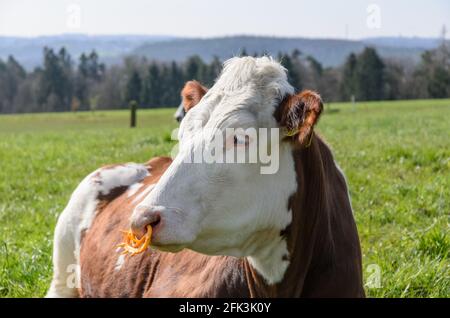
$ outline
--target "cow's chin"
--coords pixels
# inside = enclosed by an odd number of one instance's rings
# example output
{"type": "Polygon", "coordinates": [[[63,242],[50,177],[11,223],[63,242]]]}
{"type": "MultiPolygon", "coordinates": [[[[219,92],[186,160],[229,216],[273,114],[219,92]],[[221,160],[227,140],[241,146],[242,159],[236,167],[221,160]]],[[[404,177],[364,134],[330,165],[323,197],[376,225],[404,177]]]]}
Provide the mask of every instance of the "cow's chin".
{"type": "Polygon", "coordinates": [[[185,245],[179,244],[170,244],[166,245],[155,244],[151,245],[158,250],[165,252],[176,253],[182,251],[185,247],[185,245]]]}
{"type": "Polygon", "coordinates": [[[245,256],[239,248],[222,246],[215,246],[214,244],[208,245],[206,240],[199,244],[198,241],[188,243],[180,244],[169,243],[171,244],[163,244],[159,242],[152,244],[154,248],[163,252],[167,252],[176,253],[181,251],[185,249],[188,249],[201,254],[213,256],[224,255],[228,256],[241,257],[245,256]]]}
{"type": "Polygon", "coordinates": [[[179,252],[185,248],[188,248],[195,238],[195,236],[190,231],[185,228],[181,228],[177,226],[167,226],[163,229],[157,228],[152,237],[152,246],[157,249],[161,251],[174,253],[179,252]]]}

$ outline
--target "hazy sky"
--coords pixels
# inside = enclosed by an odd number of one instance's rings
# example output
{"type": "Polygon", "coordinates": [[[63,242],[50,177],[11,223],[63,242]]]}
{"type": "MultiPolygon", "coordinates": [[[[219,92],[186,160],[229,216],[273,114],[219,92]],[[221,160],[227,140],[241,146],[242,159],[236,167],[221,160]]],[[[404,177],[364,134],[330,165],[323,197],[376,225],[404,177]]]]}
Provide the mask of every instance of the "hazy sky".
{"type": "Polygon", "coordinates": [[[0,35],[12,35],[29,36],[71,33],[106,34],[158,34],[197,37],[204,37],[241,34],[262,35],[348,38],[353,39],[375,36],[421,36],[438,37],[445,23],[450,30],[450,0],[444,0],[308,0],[146,0],[78,0],[0,0],[0,35]]]}

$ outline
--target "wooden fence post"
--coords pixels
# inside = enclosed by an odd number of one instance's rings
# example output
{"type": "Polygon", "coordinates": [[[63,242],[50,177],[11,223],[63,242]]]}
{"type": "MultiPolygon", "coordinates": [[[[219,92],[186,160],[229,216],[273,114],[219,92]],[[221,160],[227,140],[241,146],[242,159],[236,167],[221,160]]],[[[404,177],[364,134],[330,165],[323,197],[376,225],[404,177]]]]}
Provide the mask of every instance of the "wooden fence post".
{"type": "Polygon", "coordinates": [[[130,122],[130,126],[131,128],[136,127],[136,120],[137,102],[133,100],[131,102],[130,100],[129,106],[131,114],[130,122]]]}

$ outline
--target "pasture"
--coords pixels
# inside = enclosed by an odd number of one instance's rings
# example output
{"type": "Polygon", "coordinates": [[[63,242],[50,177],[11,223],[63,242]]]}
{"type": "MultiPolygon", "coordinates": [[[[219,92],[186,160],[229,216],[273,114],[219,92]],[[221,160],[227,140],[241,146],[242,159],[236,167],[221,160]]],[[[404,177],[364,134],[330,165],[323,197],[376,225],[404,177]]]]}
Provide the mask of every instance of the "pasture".
{"type": "MultiPolygon", "coordinates": [[[[450,100],[411,101],[358,103],[355,108],[349,104],[327,104],[317,130],[333,149],[336,159],[346,174],[363,250],[363,262],[367,296],[372,297],[450,297],[449,226],[450,204],[450,100]]],[[[0,116],[0,297],[42,297],[50,284],[52,240],[54,225],[74,189],[84,176],[104,164],[133,161],[142,162],[156,155],[168,155],[175,143],[170,138],[172,129],[178,126],[172,117],[174,109],[138,110],[138,128],[128,129],[129,111],[102,111],[79,113],[8,115],[0,116]]]]}

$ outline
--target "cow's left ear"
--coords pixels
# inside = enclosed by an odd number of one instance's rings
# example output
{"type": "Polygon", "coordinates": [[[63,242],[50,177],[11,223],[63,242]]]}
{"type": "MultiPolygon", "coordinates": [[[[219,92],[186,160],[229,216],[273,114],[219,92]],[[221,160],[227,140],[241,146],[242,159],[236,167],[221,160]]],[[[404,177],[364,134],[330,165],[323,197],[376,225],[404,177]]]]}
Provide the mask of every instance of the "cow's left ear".
{"type": "Polygon", "coordinates": [[[284,98],[275,115],[280,124],[285,130],[283,133],[286,137],[291,137],[302,146],[309,146],[312,137],[314,126],[317,122],[323,109],[323,104],[320,94],[310,90],[306,90],[294,95],[290,95],[284,98]]]}
{"type": "Polygon", "coordinates": [[[206,93],[207,93],[208,89],[197,81],[193,80],[192,81],[188,81],[183,88],[181,93],[182,101],[184,108],[185,112],[187,112],[196,105],[197,105],[206,93]]]}

